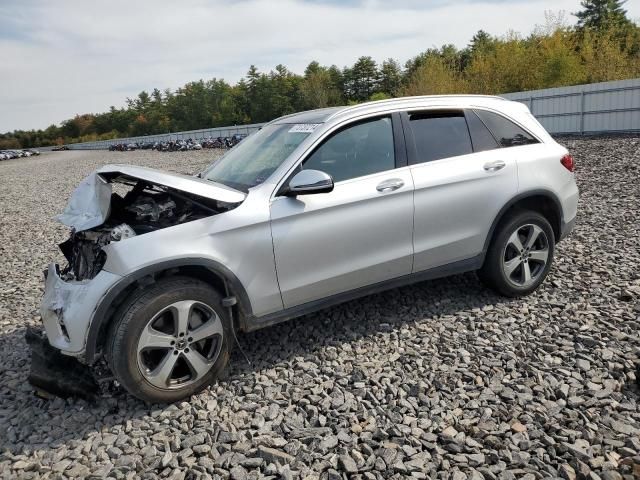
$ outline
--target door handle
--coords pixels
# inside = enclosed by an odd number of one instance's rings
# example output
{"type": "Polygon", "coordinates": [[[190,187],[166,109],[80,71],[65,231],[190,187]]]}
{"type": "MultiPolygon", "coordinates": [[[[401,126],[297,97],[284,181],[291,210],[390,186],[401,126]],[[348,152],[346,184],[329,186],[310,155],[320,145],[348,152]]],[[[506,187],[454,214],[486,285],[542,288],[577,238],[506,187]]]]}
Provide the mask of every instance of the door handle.
{"type": "Polygon", "coordinates": [[[484,170],[491,172],[500,170],[506,166],[506,162],[499,160],[486,163],[483,165],[484,170]]]}
{"type": "Polygon", "coordinates": [[[384,181],[377,185],[376,190],[382,193],[394,191],[404,186],[404,181],[400,179],[390,179],[384,181]]]}

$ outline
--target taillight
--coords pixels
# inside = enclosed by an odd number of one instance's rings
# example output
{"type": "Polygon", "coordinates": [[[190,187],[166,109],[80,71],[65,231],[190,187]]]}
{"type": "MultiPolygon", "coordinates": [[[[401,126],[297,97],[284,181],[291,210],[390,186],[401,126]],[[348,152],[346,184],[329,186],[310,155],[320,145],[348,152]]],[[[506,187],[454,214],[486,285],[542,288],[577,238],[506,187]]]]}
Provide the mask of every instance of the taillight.
{"type": "Polygon", "coordinates": [[[571,172],[574,172],[575,168],[575,163],[573,158],[571,154],[566,154],[561,158],[560,162],[565,168],[571,172]]]}

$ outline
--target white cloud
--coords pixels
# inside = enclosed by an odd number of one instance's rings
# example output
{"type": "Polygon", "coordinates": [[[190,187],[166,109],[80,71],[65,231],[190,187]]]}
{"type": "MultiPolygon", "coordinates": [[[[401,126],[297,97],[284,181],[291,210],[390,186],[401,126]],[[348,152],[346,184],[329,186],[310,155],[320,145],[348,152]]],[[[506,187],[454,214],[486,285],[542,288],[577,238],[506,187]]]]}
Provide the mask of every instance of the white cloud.
{"type": "MultiPolygon", "coordinates": [[[[300,73],[312,59],[324,64],[350,65],[361,55],[371,55],[379,62],[391,56],[403,62],[429,47],[450,43],[463,47],[479,28],[498,35],[513,30],[528,34],[537,23],[543,23],[545,10],[574,12],[579,9],[579,0],[541,0],[518,3],[489,1],[455,2],[434,1],[429,8],[415,1],[396,3],[366,0],[359,5],[346,8],[338,2],[305,2],[293,0],[194,1],[182,2],[149,0],[138,2],[116,0],[101,4],[75,0],[70,2],[18,1],[0,7],[0,17],[9,23],[0,36],[0,131],[22,128],[42,128],[80,113],[106,111],[110,105],[122,106],[126,96],[134,96],[143,89],[179,87],[187,81],[215,77],[234,82],[244,75],[251,63],[266,71],[281,63],[300,73]]],[[[632,18],[640,14],[640,7],[626,5],[632,18]]]]}

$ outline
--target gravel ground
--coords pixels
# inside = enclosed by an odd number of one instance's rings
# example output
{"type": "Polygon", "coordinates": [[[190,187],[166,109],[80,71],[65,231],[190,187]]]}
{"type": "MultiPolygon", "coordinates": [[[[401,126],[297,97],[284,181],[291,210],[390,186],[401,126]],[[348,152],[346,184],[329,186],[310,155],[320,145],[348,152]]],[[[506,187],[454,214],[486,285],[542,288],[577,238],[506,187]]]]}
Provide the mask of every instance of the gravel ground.
{"type": "Polygon", "coordinates": [[[552,274],[538,292],[523,300],[502,299],[482,287],[473,273],[420,284],[353,301],[333,309],[240,337],[251,366],[235,351],[227,378],[186,402],[169,406],[148,406],[119,390],[104,395],[97,403],[38,399],[26,381],[30,356],[23,338],[25,326],[38,324],[37,306],[41,295],[41,270],[50,259],[61,259],[56,246],[68,233],[50,218],[61,210],[74,186],[94,168],[105,163],[126,162],[191,173],[208,163],[214,154],[210,151],[168,154],[152,152],[60,152],[0,163],[0,477],[41,478],[87,477],[254,478],[364,478],[529,479],[553,477],[616,480],[640,475],[640,407],[634,365],[640,357],[640,140],[636,137],[564,140],[577,158],[581,202],[577,228],[568,240],[560,244],[552,274]]]}

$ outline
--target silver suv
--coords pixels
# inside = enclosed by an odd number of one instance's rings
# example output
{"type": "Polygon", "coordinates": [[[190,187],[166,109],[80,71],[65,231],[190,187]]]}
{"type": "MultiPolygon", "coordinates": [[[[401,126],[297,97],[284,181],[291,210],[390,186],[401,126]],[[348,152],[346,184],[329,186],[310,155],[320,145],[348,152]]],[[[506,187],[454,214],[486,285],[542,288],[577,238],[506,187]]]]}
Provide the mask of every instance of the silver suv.
{"type": "Polygon", "coordinates": [[[119,382],[130,392],[143,400],[169,402],[187,397],[213,381],[227,364],[237,331],[251,331],[384,289],[467,271],[477,271],[482,281],[505,296],[523,296],[537,289],[550,270],[556,244],[571,231],[576,215],[578,192],[573,173],[574,163],[567,150],[554,141],[523,105],[494,96],[435,96],[398,99],[310,111],[279,118],[263,127],[193,178],[135,166],[110,165],[97,170],[79,185],[59,220],[71,227],[71,237],[60,246],[69,263],[63,268],[49,265],[41,313],[50,345],[91,365],[103,354],[119,382]]]}

